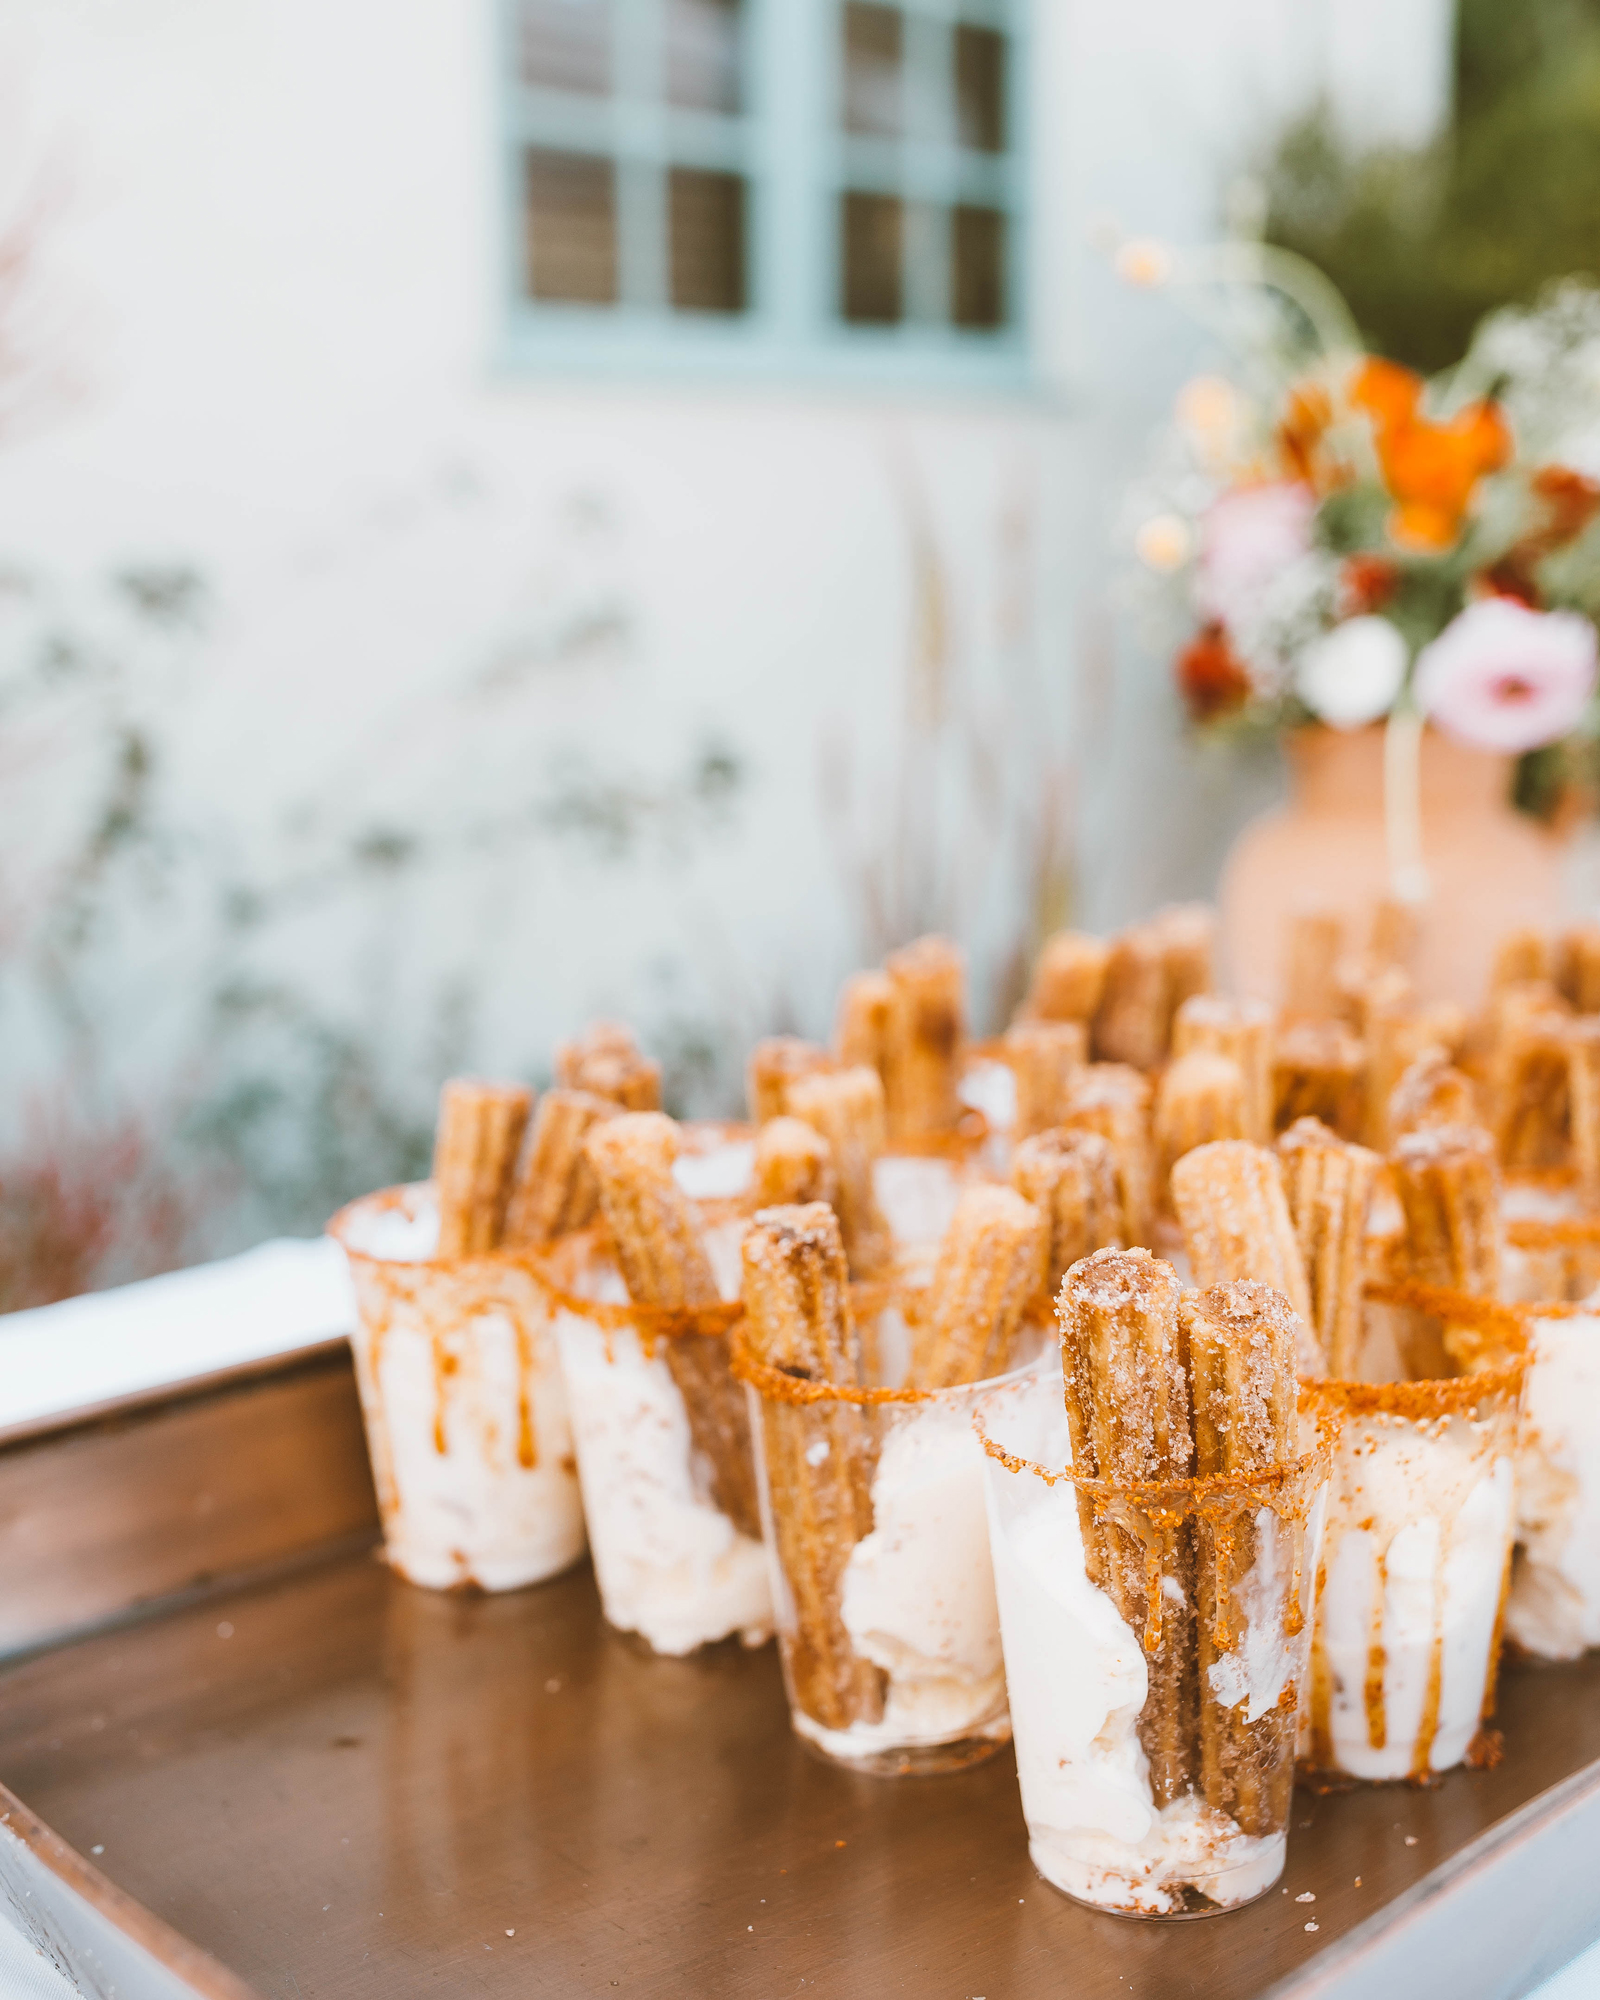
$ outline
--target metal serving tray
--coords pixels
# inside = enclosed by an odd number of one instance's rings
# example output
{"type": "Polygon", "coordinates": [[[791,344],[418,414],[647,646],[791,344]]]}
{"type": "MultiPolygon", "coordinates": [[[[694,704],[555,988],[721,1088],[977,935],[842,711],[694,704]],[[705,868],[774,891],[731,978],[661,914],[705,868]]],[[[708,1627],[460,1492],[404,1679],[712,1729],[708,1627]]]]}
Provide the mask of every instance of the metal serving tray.
{"type": "Polygon", "coordinates": [[[1172,2000],[1176,1997],[1502,2000],[1527,1991],[1600,1932],[1600,1661],[1506,1671],[1502,1687],[1503,1762],[1437,1783],[1297,1795],[1285,1883],[1253,1907],[1201,1923],[1133,1923],[1075,1907],[1031,1871],[1010,1753],[952,1777],[884,1782],[813,1760],[790,1733],[774,1651],[723,1646],[686,1661],[656,1660],[604,1626],[587,1566],[543,1587],[497,1598],[428,1594],[397,1581],[374,1560],[347,1358],[333,1353],[65,1432],[0,1443],[0,1601],[20,1576],[5,1622],[17,1654],[0,1677],[0,1912],[27,1927],[87,1993],[136,2000],[504,1995],[951,1996],[951,2000],[1172,2000]],[[17,1560],[33,1494],[66,1455],[102,1488],[106,1535],[131,1548],[123,1602],[81,1516],[61,1562],[17,1560]],[[208,1581],[220,1521],[255,1580],[208,1581]],[[74,1580],[101,1629],[72,1637],[61,1618],[74,1580]],[[153,1545],[162,1596],[138,1608],[153,1545]],[[319,1424],[320,1454],[302,1449],[308,1412],[319,1424]],[[260,1524],[271,1493],[282,1546],[260,1524]]]}

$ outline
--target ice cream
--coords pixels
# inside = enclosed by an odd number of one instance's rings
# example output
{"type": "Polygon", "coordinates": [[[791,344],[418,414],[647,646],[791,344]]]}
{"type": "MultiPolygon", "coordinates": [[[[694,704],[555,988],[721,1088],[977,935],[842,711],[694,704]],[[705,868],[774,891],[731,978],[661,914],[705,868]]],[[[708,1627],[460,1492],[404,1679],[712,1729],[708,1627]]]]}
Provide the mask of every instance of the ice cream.
{"type": "Polygon", "coordinates": [[[1600,1298],[1580,1314],[1535,1320],[1532,1325],[1533,1359],[1529,1373],[1517,1481],[1517,1550],[1506,1622],[1508,1634],[1529,1651],[1548,1658],[1572,1658],[1600,1642],[1600,1298]]]}
{"type": "MultiPolygon", "coordinates": [[[[589,1241],[569,1244],[554,1267],[571,1302],[553,1314],[596,1572],[605,1616],[617,1628],[639,1633],[660,1653],[680,1655],[737,1631],[747,1645],[760,1644],[772,1633],[772,1612],[765,1553],[760,1543],[740,1533],[711,1499],[709,1470],[694,1450],[684,1401],[659,1343],[651,1355],[628,1320],[626,1290],[614,1263],[589,1241]],[[581,1300],[593,1301],[598,1311],[583,1311],[581,1300]]],[[[706,1250],[723,1296],[737,1295],[737,1224],[706,1230],[706,1250]]]]}
{"type": "Polygon", "coordinates": [[[1397,1408],[1349,1412],[1336,1455],[1309,1698],[1302,1711],[1302,1750],[1316,1765],[1368,1779],[1395,1779],[1453,1767],[1463,1759],[1482,1718],[1510,1547],[1515,1491],[1514,1416],[1496,1408],[1481,1416],[1429,1396],[1460,1384],[1396,1384],[1397,1408]]]}
{"type": "Polygon", "coordinates": [[[844,1574],[840,1613],[855,1650],[888,1674],[882,1720],[856,1723],[833,1748],[838,1755],[859,1755],[883,1746],[941,1742],[974,1733],[1001,1740],[1010,1733],[983,1499],[983,1456],[970,1427],[974,1389],[945,1391],[926,1403],[890,1407],[871,1491],[873,1529],[851,1551],[844,1574]]]}
{"type": "Polygon", "coordinates": [[[439,1220],[430,1184],[386,1191],[352,1204],[329,1226],[348,1253],[361,1313],[352,1346],[383,1521],[387,1560],[410,1581],[438,1588],[470,1583],[492,1591],[516,1588],[558,1573],[582,1555],[585,1537],[562,1377],[542,1292],[521,1260],[496,1254],[433,1262],[439,1220]]]}
{"type": "MultiPolygon", "coordinates": [[[[1145,1649],[1105,1592],[1087,1580],[1075,1488],[991,1461],[986,1469],[989,1530],[1023,1810],[1034,1864],[1055,1887],[1098,1907],[1162,1916],[1192,1909],[1196,1895],[1221,1908],[1247,1902],[1271,1885],[1283,1867],[1286,1834],[1250,1835],[1192,1790],[1157,1808],[1138,1727],[1149,1689],[1145,1649]]],[[[1296,1636],[1284,1633],[1280,1602],[1293,1580],[1279,1569],[1289,1558],[1291,1534],[1269,1508],[1254,1515],[1261,1553],[1241,1593],[1248,1622],[1245,1643],[1211,1664],[1213,1692],[1252,1722],[1279,1701],[1303,1668],[1312,1582],[1309,1564],[1299,1586],[1306,1623],[1296,1636]]],[[[1070,1441],[1058,1366],[1053,1355],[1046,1364],[988,1395],[979,1409],[983,1428],[1003,1451],[1048,1467],[1070,1463],[1070,1441]]],[[[1307,1545],[1314,1550],[1321,1512],[1313,1507],[1307,1545]]]]}

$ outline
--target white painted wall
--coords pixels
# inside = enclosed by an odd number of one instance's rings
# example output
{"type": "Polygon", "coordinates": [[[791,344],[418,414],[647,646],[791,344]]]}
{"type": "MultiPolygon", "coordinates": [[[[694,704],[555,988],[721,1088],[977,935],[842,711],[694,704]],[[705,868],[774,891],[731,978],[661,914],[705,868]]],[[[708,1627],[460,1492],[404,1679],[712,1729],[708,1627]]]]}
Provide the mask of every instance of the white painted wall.
{"type": "MultiPolygon", "coordinates": [[[[58,353],[86,385],[65,416],[0,448],[0,554],[94,618],[98,578],[127,561],[193,562],[210,588],[207,625],[160,666],[164,799],[186,838],[167,905],[146,905],[95,962],[104,1059],[134,1094],[168,1091],[198,1042],[197,997],[239,972],[287,981],[321,1020],[383,1043],[400,1092],[425,1107],[439,1056],[428,1025],[446,988],[475,997],[461,1052],[482,1064],[539,1069],[554,1038],[593,1007],[627,1010],[668,1040],[701,1033],[728,1047],[783,1017],[820,1032],[838,974],[878,942],[862,913],[863,864],[889,855],[922,561],[935,554],[944,623],[940,839],[968,858],[962,883],[923,900],[969,938],[986,988],[1027,927],[1043,787],[1079,833],[1083,907],[1102,922],[1210,866],[1231,808],[1182,777],[1148,664],[1117,667],[1104,599],[1116,490],[1198,346],[1169,303],[1118,293],[1085,241],[1093,216],[1186,240],[1212,230],[1219,186],[1264,126],[1323,83],[1408,132],[1438,108],[1441,0],[1387,6],[1365,60],[1341,0],[1039,2],[1034,50],[1039,396],[995,401],[581,382],[501,373],[491,0],[8,0],[0,19],[0,187],[26,188],[42,162],[65,183],[43,270],[58,353]],[[375,829],[415,832],[424,864],[308,895],[224,950],[206,912],[221,886],[294,882],[375,829]],[[568,830],[496,847],[491,830],[571,796],[574,778],[635,793],[643,832],[624,860],[568,830]],[[720,821],[672,803],[706,745],[732,751],[745,780],[720,821]],[[821,770],[849,753],[854,817],[829,804],[821,770]]],[[[17,971],[62,835],[51,759],[35,757],[0,796],[12,976],[0,965],[0,1046],[37,1081],[60,1039],[17,971]]]]}

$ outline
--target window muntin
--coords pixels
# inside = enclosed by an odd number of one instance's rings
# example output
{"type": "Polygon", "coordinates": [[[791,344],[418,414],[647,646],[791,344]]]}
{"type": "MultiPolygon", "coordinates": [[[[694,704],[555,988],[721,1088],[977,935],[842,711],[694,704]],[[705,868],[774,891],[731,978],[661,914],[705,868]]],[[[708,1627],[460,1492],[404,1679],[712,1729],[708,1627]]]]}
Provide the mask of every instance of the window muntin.
{"type": "Polygon", "coordinates": [[[1023,352],[1020,272],[1024,209],[1017,91],[1022,0],[502,0],[510,8],[512,172],[507,187],[517,212],[511,279],[520,349],[564,353],[581,360],[693,353],[806,366],[832,358],[845,368],[908,352],[947,357],[951,368],[1014,373],[1023,352]]]}

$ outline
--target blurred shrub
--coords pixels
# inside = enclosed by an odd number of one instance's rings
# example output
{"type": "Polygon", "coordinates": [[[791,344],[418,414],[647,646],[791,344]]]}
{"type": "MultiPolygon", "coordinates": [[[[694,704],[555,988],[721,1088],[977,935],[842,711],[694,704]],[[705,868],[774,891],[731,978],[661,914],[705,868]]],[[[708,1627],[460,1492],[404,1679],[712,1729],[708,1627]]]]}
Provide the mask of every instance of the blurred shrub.
{"type": "Polygon", "coordinates": [[[1500,303],[1530,302],[1550,279],[1600,268],[1600,0],[1458,0],[1455,49],[1455,110],[1452,124],[1427,147],[1362,149],[1350,143],[1324,106],[1283,134],[1266,165],[1267,238],[1312,259],[1341,288],[1372,347],[1428,373],[1456,362],[1483,314],[1500,303]]]}

